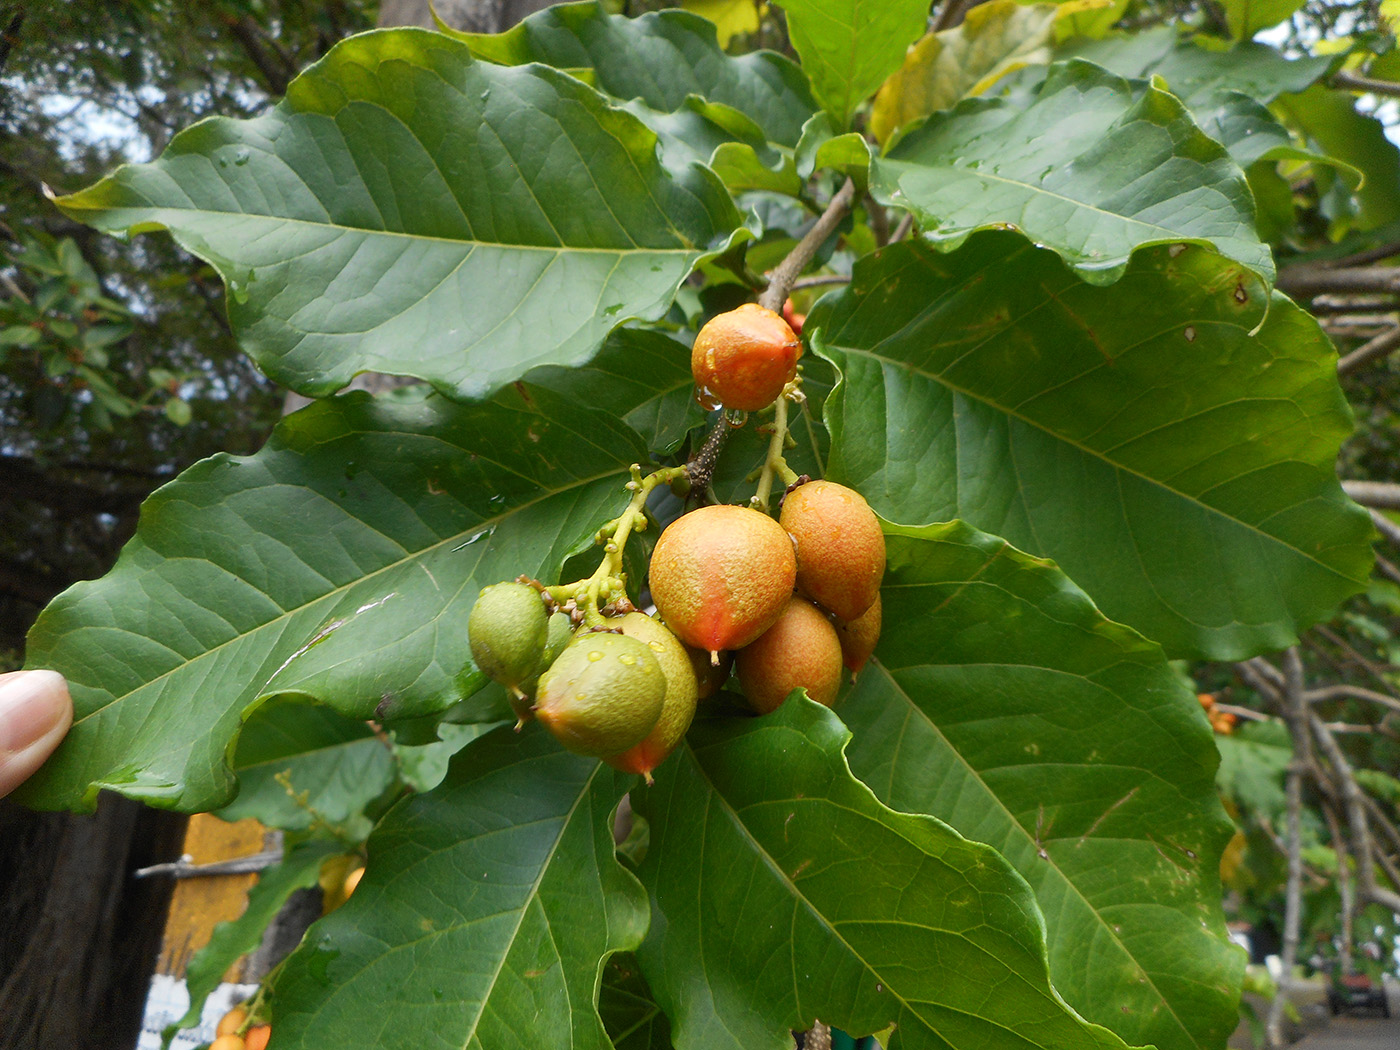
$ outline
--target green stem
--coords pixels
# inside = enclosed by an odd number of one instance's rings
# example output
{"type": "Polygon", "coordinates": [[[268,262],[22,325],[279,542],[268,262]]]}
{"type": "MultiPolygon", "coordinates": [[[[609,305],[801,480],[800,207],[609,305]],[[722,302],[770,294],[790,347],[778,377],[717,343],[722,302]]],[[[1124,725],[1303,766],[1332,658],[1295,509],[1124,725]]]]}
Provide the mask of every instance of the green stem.
{"type": "Polygon", "coordinates": [[[622,570],[625,546],[633,531],[640,531],[646,527],[645,504],[652,490],[686,474],[686,466],[662,468],[643,477],[639,465],[633,464],[631,468],[632,479],[626,487],[634,494],[622,514],[599,529],[599,539],[606,544],[604,557],[597,568],[588,578],[568,584],[561,584],[545,588],[545,592],[561,604],[571,598],[577,599],[581,596],[585,622],[594,627],[604,623],[601,608],[616,595],[626,593],[626,579],[622,570]]]}
{"type": "Polygon", "coordinates": [[[775,403],[775,413],[769,445],[756,492],[751,502],[758,510],[769,512],[770,498],[775,478],[780,479],[786,487],[797,480],[798,475],[789,467],[783,454],[788,436],[788,402],[800,389],[800,377],[788,384],[775,403]]]}

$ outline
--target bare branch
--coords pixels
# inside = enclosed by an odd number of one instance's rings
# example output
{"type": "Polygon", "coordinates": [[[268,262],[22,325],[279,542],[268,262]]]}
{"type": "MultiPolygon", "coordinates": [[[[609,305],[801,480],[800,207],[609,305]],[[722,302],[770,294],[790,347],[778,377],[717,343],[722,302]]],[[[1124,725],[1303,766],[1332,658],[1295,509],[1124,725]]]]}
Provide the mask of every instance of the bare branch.
{"type": "Polygon", "coordinates": [[[1340,358],[1337,364],[1338,375],[1344,375],[1374,361],[1384,357],[1400,347],[1400,324],[1372,338],[1360,347],[1340,358]]]}
{"type": "Polygon", "coordinates": [[[896,227],[890,238],[891,243],[899,242],[909,235],[913,227],[914,221],[913,213],[906,212],[896,227]]]}
{"type": "Polygon", "coordinates": [[[1305,692],[1301,661],[1295,646],[1284,653],[1284,688],[1281,695],[1283,711],[1293,745],[1293,756],[1288,768],[1286,783],[1288,830],[1287,850],[1288,872],[1286,886],[1284,927],[1281,952],[1282,972],[1277,993],[1269,1008],[1266,1024],[1266,1033],[1270,1046],[1284,1046],[1282,1023],[1289,982],[1296,962],[1300,928],[1302,861],[1301,831],[1302,779],[1311,762],[1311,749],[1307,728],[1308,714],[1304,697],[1305,692]]]}
{"type": "Polygon", "coordinates": [[[1345,684],[1338,684],[1309,690],[1304,697],[1309,704],[1334,700],[1351,699],[1374,703],[1400,714],[1400,699],[1375,691],[1345,684]]]}
{"type": "Polygon", "coordinates": [[[1400,83],[1377,79],[1340,70],[1330,78],[1332,86],[1342,89],[1369,93],[1387,97],[1400,97],[1400,83]]]}
{"type": "Polygon", "coordinates": [[[851,207],[855,192],[855,182],[850,177],[832,198],[824,212],[798,243],[772,272],[767,288],[759,295],[758,304],[776,312],[781,310],[793,284],[819,248],[831,234],[851,207]]]}
{"type": "Polygon", "coordinates": [[[1331,268],[1345,268],[1373,264],[1400,255],[1400,243],[1390,242],[1376,247],[1339,258],[1317,261],[1314,265],[1331,268]]]}
{"type": "Polygon", "coordinates": [[[1393,293],[1400,290],[1400,267],[1384,267],[1327,268],[1314,265],[1301,265],[1286,268],[1278,273],[1277,287],[1295,297],[1306,297],[1326,293],[1393,293]]]}
{"type": "Polygon", "coordinates": [[[824,274],[800,278],[793,282],[792,290],[838,284],[845,284],[850,282],[851,278],[845,275],[835,274],[824,274]]]}

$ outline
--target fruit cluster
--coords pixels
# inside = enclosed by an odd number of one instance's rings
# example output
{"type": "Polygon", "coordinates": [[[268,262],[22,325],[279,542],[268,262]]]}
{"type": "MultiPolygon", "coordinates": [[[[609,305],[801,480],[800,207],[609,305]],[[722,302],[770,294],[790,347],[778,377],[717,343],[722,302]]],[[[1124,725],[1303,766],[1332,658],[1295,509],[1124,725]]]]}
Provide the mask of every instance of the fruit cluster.
{"type": "Polygon", "coordinates": [[[223,1016],[217,1024],[215,1040],[210,1044],[209,1050],[265,1050],[270,1038],[271,1029],[269,1024],[251,1024],[247,1007],[242,1005],[234,1007],[223,1016]]]}
{"type": "Polygon", "coordinates": [[[468,617],[469,642],[476,667],[508,689],[519,725],[536,718],[567,748],[648,778],[685,734],[700,700],[720,690],[734,668],[747,703],[760,714],[772,711],[798,688],[825,705],[835,701],[844,667],[858,673],[875,647],[881,629],[880,589],[886,549],[879,521],[859,493],[838,484],[795,477],[782,458],[788,400],[800,400],[800,343],[783,316],[750,304],[715,318],[700,331],[691,357],[700,402],[746,413],[774,406],[773,438],[752,507],[708,505],[684,514],[663,531],[652,555],[648,577],[659,620],[636,610],[629,600],[621,555],[631,531],[646,528],[645,499],[657,484],[697,481],[689,466],[663,469],[644,477],[633,467],[632,502],[623,514],[598,532],[607,552],[593,576],[573,583],[549,586],[524,578],[485,587],[468,617]],[[767,511],[768,493],[775,475],[790,484],[777,521],[767,511]]]}
{"type": "Polygon", "coordinates": [[[1210,693],[1198,693],[1198,701],[1204,709],[1214,731],[1219,735],[1231,735],[1238,722],[1237,716],[1230,712],[1218,709],[1216,697],[1210,693]]]}

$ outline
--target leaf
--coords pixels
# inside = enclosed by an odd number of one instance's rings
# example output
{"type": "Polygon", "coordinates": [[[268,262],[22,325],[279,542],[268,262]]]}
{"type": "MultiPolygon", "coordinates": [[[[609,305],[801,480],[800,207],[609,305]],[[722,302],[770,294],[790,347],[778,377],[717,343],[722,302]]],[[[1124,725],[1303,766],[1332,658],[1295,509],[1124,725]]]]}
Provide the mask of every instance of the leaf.
{"type": "Polygon", "coordinates": [[[870,162],[874,149],[861,134],[853,132],[838,134],[830,116],[825,113],[818,113],[804,126],[803,135],[795,151],[795,163],[797,174],[804,179],[809,178],[816,170],[832,169],[852,178],[856,182],[858,194],[868,187],[870,162]]]}
{"type": "Polygon", "coordinates": [[[886,538],[889,566],[883,590],[884,629],[876,655],[838,710],[854,734],[847,752],[852,771],[894,810],[933,814],[963,833],[995,848],[1029,882],[1047,919],[1051,981],[1073,1008],[1132,1044],[1175,1050],[1220,1048],[1237,1022],[1236,1004],[1244,959],[1228,940],[1220,904],[1219,857],[1233,830],[1216,796],[1214,740],[1194,696],[1152,642],[1109,620],[1057,568],[958,522],[919,529],[892,528],[886,538]]]}
{"type": "Polygon", "coordinates": [[[611,814],[630,780],[600,763],[565,752],[534,723],[518,734],[504,727],[476,741],[454,759],[446,782],[430,794],[415,796],[391,810],[369,841],[369,863],[355,893],[345,905],[313,926],[273,984],[277,1037],[285,1049],[369,1042],[385,1050],[418,1050],[426,1044],[462,1047],[528,1046],[535,1050],[613,1050],[595,1006],[601,966],[611,953],[636,947],[647,928],[647,901],[638,881],[615,860],[611,814]]]}
{"type": "Polygon", "coordinates": [[[964,21],[954,28],[926,35],[908,51],[902,67],[882,84],[873,106],[869,127],[881,144],[887,143],[895,131],[913,121],[952,106],[967,96],[979,94],[1003,75],[1028,64],[1049,64],[1053,29],[1058,10],[1053,4],[1022,5],[1013,0],[992,0],[969,10],[964,21]]]}
{"type": "Polygon", "coordinates": [[[1304,0],[1220,0],[1231,36],[1247,41],[1261,30],[1275,25],[1289,18],[1303,6],[1304,0]]]}
{"type": "Polygon", "coordinates": [[[232,767],[239,781],[239,794],[219,815],[230,822],[251,817],[272,828],[295,831],[308,829],[319,820],[333,826],[344,826],[357,818],[362,822],[365,806],[381,795],[395,778],[395,762],[387,744],[376,737],[365,722],[346,718],[331,709],[289,697],[272,701],[257,709],[239,734],[232,767]]]}
{"type": "Polygon", "coordinates": [[[727,47],[732,37],[757,32],[760,24],[757,3],[753,0],[682,0],[682,7],[715,23],[720,47],[727,47]]]}
{"type": "Polygon", "coordinates": [[[468,42],[475,56],[511,66],[535,61],[559,68],[593,68],[599,90],[621,100],[638,99],[657,111],[677,110],[690,94],[742,111],[763,128],[770,140],[789,146],[796,144],[803,123],[817,107],[805,76],[795,63],[771,51],[760,51],[735,57],[725,54],[716,38],[716,25],[694,13],[675,10],[652,12],[633,18],[608,15],[597,2],[559,4],[531,16],[500,35],[470,34],[447,30],[452,36],[468,42]]]}
{"type": "Polygon", "coordinates": [[[1208,49],[1183,38],[1169,25],[1129,34],[1115,34],[1100,40],[1073,39],[1057,48],[1057,58],[1080,57],[1127,78],[1144,79],[1154,75],[1163,76],[1175,94],[1192,107],[1224,93],[1239,92],[1266,104],[1284,93],[1303,91],[1326,73],[1333,61],[1328,56],[1288,58],[1275,48],[1258,42],[1242,42],[1223,50],[1208,49]]]}
{"type": "Polygon", "coordinates": [[[818,328],[843,380],[824,407],[833,446],[826,476],[859,489],[878,513],[892,521],[914,525],[961,518],[1036,555],[1053,558],[1110,618],[1129,624],[1176,654],[1229,659],[1287,647],[1300,629],[1330,615],[1338,602],[1364,588],[1371,562],[1369,517],[1344,496],[1333,472],[1338,448],[1351,432],[1351,417],[1335,378],[1335,353],[1315,321],[1279,293],[1271,300],[1248,272],[1210,252],[1180,246],[1138,252],[1120,283],[1103,289],[1077,281],[1056,256],[1009,234],[982,234],[951,256],[903,243],[857,265],[852,285],[824,297],[807,319],[807,331],[818,328]]]}
{"type": "Polygon", "coordinates": [[[929,9],[928,0],[780,0],[786,13],[789,36],[812,83],[813,91],[840,130],[848,130],[852,114],[901,64],[907,47],[924,33],[929,9]]]}
{"type": "Polygon", "coordinates": [[[884,157],[872,161],[872,194],[881,202],[909,208],[919,222],[923,238],[948,250],[960,246],[973,231],[995,227],[1016,229],[1059,252],[1082,279],[1104,285],[1121,278],[1133,252],[1145,246],[1183,241],[1210,245],[1272,282],[1275,271],[1271,253],[1254,231],[1253,201],[1243,174],[1222,148],[1199,130],[1176,98],[1149,85],[1134,85],[1083,61],[1053,65],[1042,89],[1024,108],[1002,99],[969,99],[910,132],[884,157]]]}
{"type": "Polygon", "coordinates": [[[1287,801],[1283,786],[1287,766],[1292,760],[1292,744],[1286,732],[1276,732],[1283,727],[1247,724],[1239,727],[1234,735],[1217,739],[1217,745],[1221,758],[1217,779],[1220,793],[1236,805],[1266,820],[1281,818],[1286,813],[1287,801]]]}
{"type": "Polygon", "coordinates": [[[162,1033],[169,1039],[179,1030],[199,1024],[205,999],[220,986],[224,975],[237,960],[260,946],[264,933],[294,891],[316,886],[322,861],[342,850],[342,845],[332,840],[313,839],[290,848],[280,862],[260,872],[256,883],[249,889],[246,909],[237,919],[217,923],[208,943],[191,958],[185,974],[190,1004],[187,1013],[162,1033]]]}
{"type": "Polygon", "coordinates": [[[1005,1047],[1124,1047],[1115,1036],[1076,1017],[1052,989],[1046,970],[1043,920],[1025,883],[992,848],[965,839],[937,819],[887,810],[851,773],[841,753],[851,737],[834,713],[796,696],[768,717],[697,725],[682,748],[658,769],[641,811],[650,822],[651,842],[640,873],[653,901],[653,928],[638,954],[647,981],[670,1019],[677,1050],[778,1050],[792,1046],[789,1029],[808,1029],[817,1017],[857,1037],[896,1025],[891,1050],[1005,1047]]]}
{"type": "Polygon", "coordinates": [[[664,334],[643,329],[621,328],[613,331],[601,351],[590,363],[579,368],[544,367],[530,373],[530,382],[551,390],[576,403],[606,408],[644,438],[649,448],[662,452],[674,452],[689,431],[704,422],[704,415],[694,398],[694,381],[690,367],[690,347],[664,334]]]}
{"type": "Polygon", "coordinates": [[[669,1022],[641,976],[639,964],[631,953],[622,953],[611,958],[605,968],[599,998],[599,1011],[616,1050],[673,1050],[669,1035],[669,1022]]]}
{"type": "MultiPolygon", "coordinates": [[[[281,421],[265,448],[249,458],[219,455],[195,465],[146,500],[137,533],[107,577],[70,588],[42,613],[27,640],[29,665],[59,670],[68,677],[76,709],[75,725],[56,754],[21,790],[26,804],[43,808],[90,808],[100,787],[162,807],[200,812],[229,802],[235,783],[225,759],[242,722],[265,700],[284,693],[321,701],[352,718],[393,722],[431,717],[482,688],[486,678],[471,665],[465,627],[471,605],[482,586],[524,573],[551,580],[569,555],[590,544],[594,530],[625,507],[629,463],[645,459],[644,446],[615,416],[523,384],[492,402],[467,406],[412,392],[375,398],[356,393],[311,406],[281,421]]],[[[467,720],[489,721],[510,716],[497,689],[467,720]]]]}
{"type": "Polygon", "coordinates": [[[295,80],[282,104],[254,120],[209,119],[179,134],[156,163],[124,166],[98,184],[57,202],[73,217],[115,234],[167,228],[181,245],[214,265],[229,286],[229,315],[245,348],[271,378],[310,396],[325,395],[365,370],[421,377],[454,397],[483,398],[538,364],[580,364],[591,358],[611,328],[630,317],[659,318],[693,265],[724,245],[741,221],[718,179],[697,167],[671,173],[658,161],[654,134],[578,80],[541,67],[509,69],[473,61],[463,43],[417,29],[398,29],[347,38],[295,80]]]}
{"type": "Polygon", "coordinates": [[[1384,126],[1374,117],[1357,112],[1351,96],[1316,85],[1305,91],[1279,99],[1278,104],[1324,152],[1345,162],[1362,173],[1364,180],[1356,195],[1360,207],[1353,226],[1360,230],[1371,230],[1400,219],[1400,150],[1387,138],[1384,126]]]}

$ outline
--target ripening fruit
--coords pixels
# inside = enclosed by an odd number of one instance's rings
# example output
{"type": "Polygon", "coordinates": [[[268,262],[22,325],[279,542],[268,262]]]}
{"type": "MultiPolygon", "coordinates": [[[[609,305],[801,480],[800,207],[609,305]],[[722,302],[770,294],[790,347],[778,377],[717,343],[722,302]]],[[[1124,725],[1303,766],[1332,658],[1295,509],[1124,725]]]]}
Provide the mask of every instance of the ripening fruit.
{"type": "Polygon", "coordinates": [[[547,614],[540,594],[527,584],[504,582],[484,588],[469,614],[468,628],[471,653],[478,668],[518,697],[525,695],[521,686],[536,674],[547,637],[547,614]]]}
{"type": "Polygon", "coordinates": [[[247,1021],[247,1011],[242,1005],[232,1007],[221,1019],[216,1026],[216,1036],[236,1034],[238,1029],[247,1021]]]}
{"type": "Polygon", "coordinates": [[[684,647],[690,659],[698,683],[698,700],[704,700],[720,691],[730,676],[733,659],[732,653],[727,651],[719,652],[719,663],[712,662],[710,654],[704,650],[688,645],[684,647]]]}
{"type": "Polygon", "coordinates": [[[666,691],[666,677],[650,646],[630,636],[605,632],[589,632],[578,637],[540,677],[534,714],[566,748],[580,754],[597,757],[620,754],[643,740],[659,720],[666,691]]]}
{"type": "Polygon", "coordinates": [[[844,666],[852,672],[852,677],[859,673],[875,649],[882,628],[882,603],[878,591],[875,600],[865,612],[852,621],[837,621],[835,625],[842,652],[844,666]]]}
{"type": "Polygon", "coordinates": [[[666,625],[687,644],[710,652],[713,664],[718,662],[718,651],[739,648],[754,640],[778,618],[791,594],[796,576],[796,562],[792,542],[775,520],[756,510],[727,505],[711,505],[694,510],[671,523],[659,537],[650,564],[651,595],[666,625]]]}
{"type": "Polygon", "coordinates": [[[796,488],[784,498],[779,523],[791,536],[797,551],[797,588],[844,621],[854,621],[872,605],[878,595],[885,565],[885,540],[877,518],[859,492],[829,481],[813,481],[796,488]]]}
{"type": "Polygon", "coordinates": [[[651,773],[670,753],[685,734],[694,716],[698,694],[698,684],[687,649],[666,627],[643,613],[635,612],[610,622],[624,631],[625,635],[647,644],[660,664],[666,683],[662,709],[656,724],[642,741],[622,753],[604,757],[605,762],[621,771],[641,774],[651,783],[651,773]]]}
{"type": "Polygon", "coordinates": [[[806,315],[797,313],[790,297],[785,302],[781,314],[783,319],[797,336],[801,336],[806,315]]]}
{"type": "Polygon", "coordinates": [[[738,677],[751,706],[762,715],[777,708],[795,688],[804,688],[813,700],[828,706],[833,702],[839,689],[843,665],[841,646],[835,629],[822,612],[804,598],[792,597],[777,621],[754,642],[737,653],[736,662],[738,677]]]}
{"type": "Polygon", "coordinates": [[[217,1037],[210,1045],[208,1050],[245,1050],[245,1041],[234,1033],[217,1037]]]}
{"type": "Polygon", "coordinates": [[[530,720],[540,674],[551,665],[573,638],[574,625],[567,613],[555,612],[548,617],[546,639],[541,656],[534,675],[521,685],[521,696],[510,694],[509,699],[517,720],[515,728],[519,730],[530,720]]]}
{"type": "Polygon", "coordinates": [[[270,1036],[270,1025],[263,1024],[249,1029],[244,1038],[245,1050],[266,1050],[270,1036]]]}
{"type": "Polygon", "coordinates": [[[365,869],[364,867],[358,867],[349,872],[343,883],[342,890],[343,895],[347,900],[355,890],[363,876],[365,869]]]}
{"type": "Polygon", "coordinates": [[[714,317],[701,328],[692,349],[692,370],[702,403],[718,403],[733,409],[755,411],[773,403],[796,374],[797,362],[802,352],[801,342],[779,314],[751,302],[714,317]]]}

